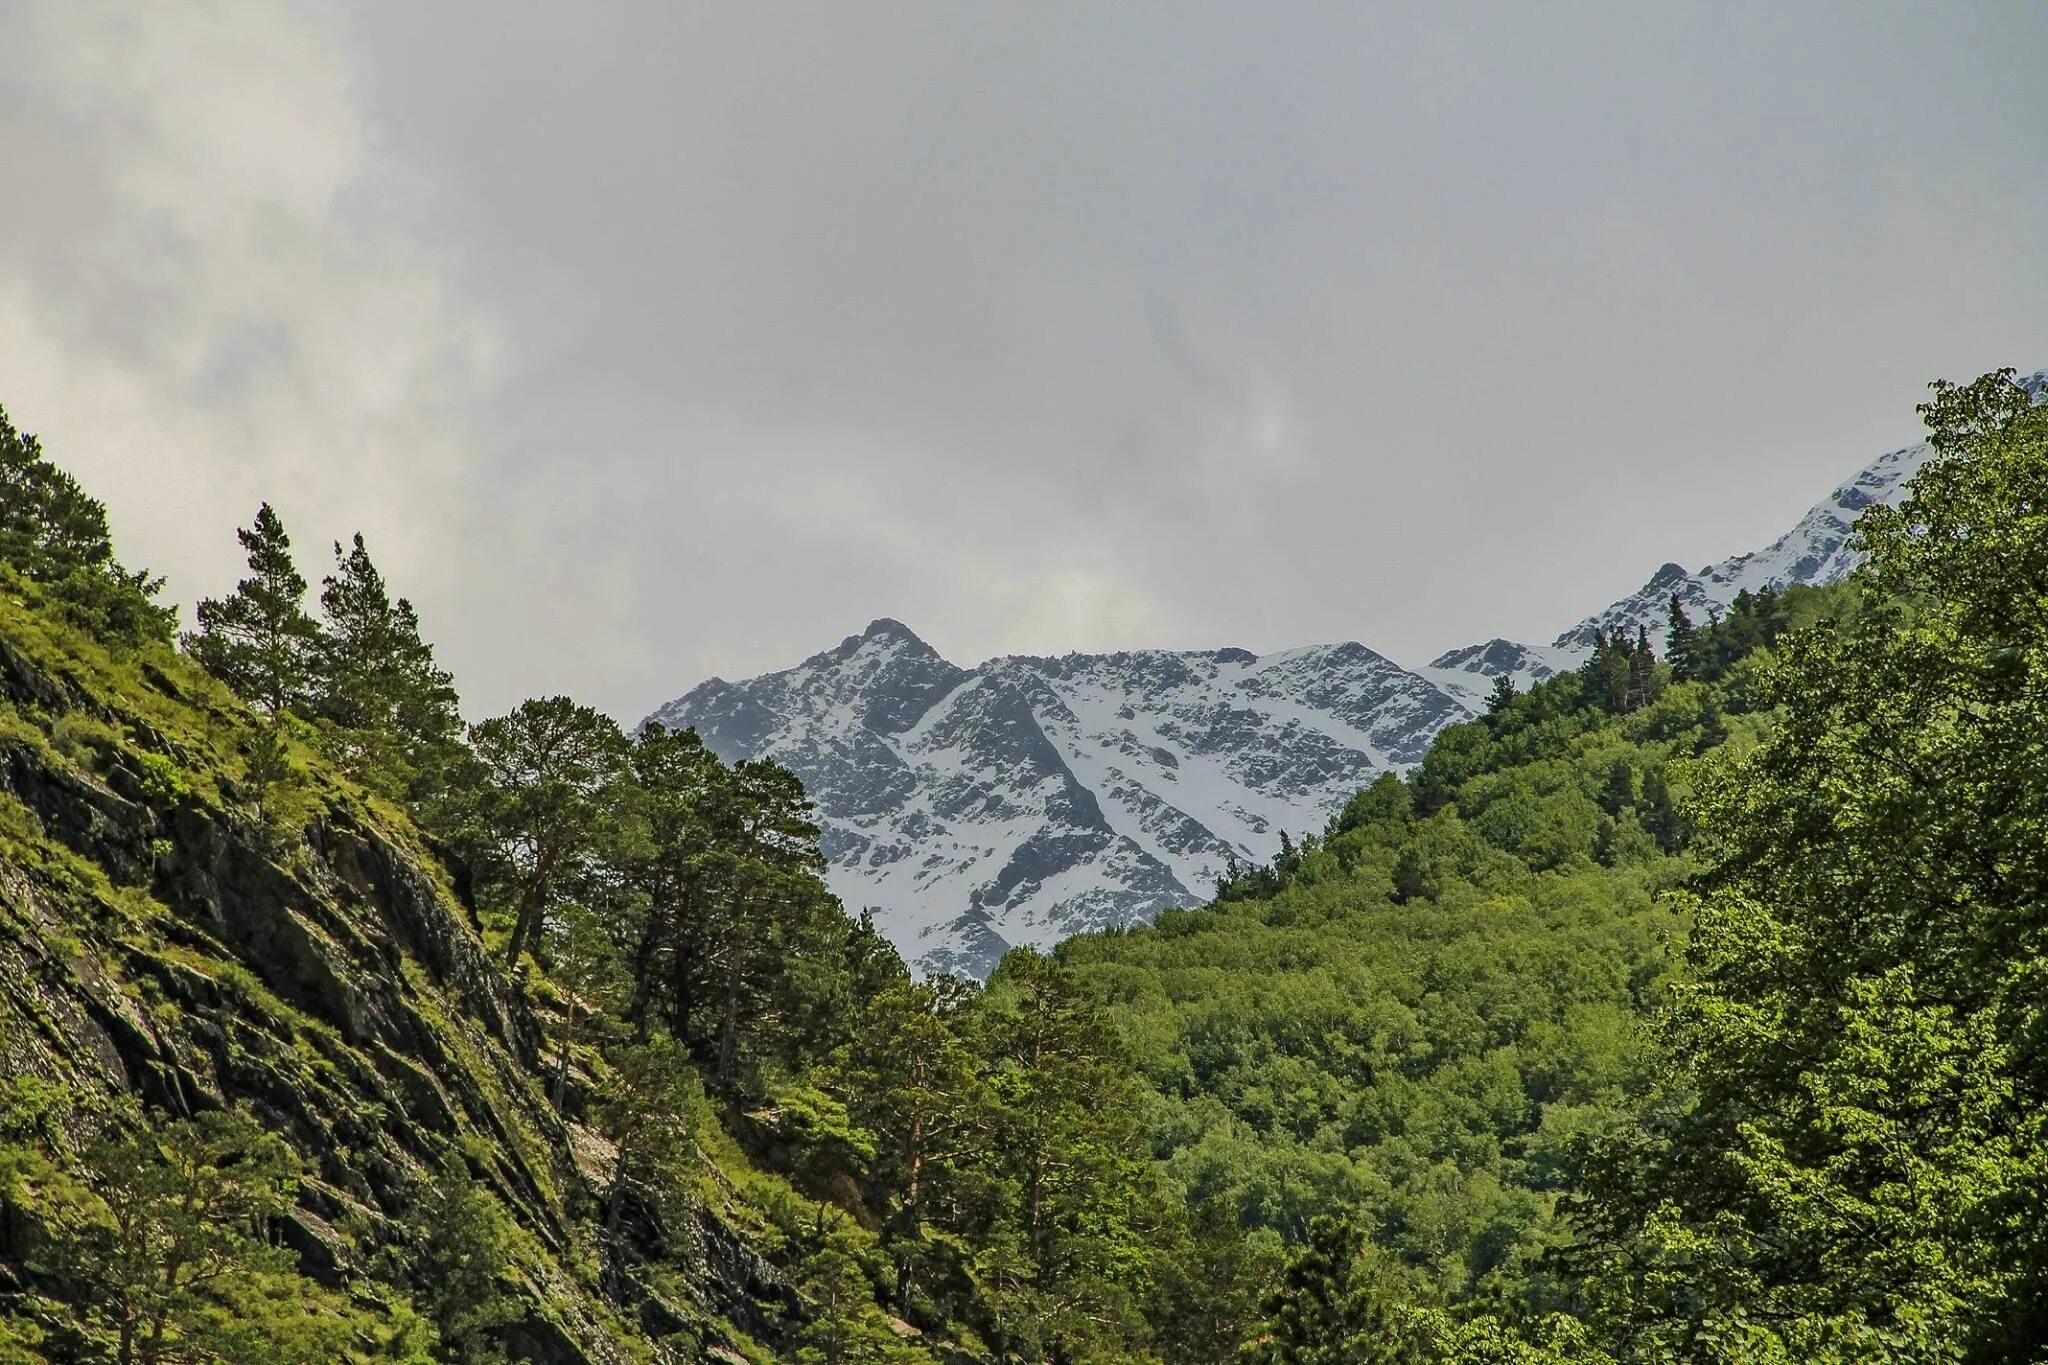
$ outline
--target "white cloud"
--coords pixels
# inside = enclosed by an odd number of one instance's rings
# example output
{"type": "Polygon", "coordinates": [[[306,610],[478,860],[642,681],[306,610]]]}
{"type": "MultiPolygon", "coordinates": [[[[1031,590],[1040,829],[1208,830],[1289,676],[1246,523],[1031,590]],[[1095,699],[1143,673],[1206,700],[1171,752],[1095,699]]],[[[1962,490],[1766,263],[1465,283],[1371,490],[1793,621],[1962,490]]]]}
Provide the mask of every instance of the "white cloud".
{"type": "Polygon", "coordinates": [[[380,224],[368,207],[386,189],[346,42],[305,10],[252,3],[125,5],[52,0],[31,6],[0,55],[7,122],[0,129],[0,162],[32,170],[34,191],[12,196],[0,229],[0,403],[109,504],[125,558],[168,574],[179,601],[223,588],[240,566],[232,532],[266,498],[284,514],[311,579],[326,568],[325,542],[362,528],[391,580],[420,598],[432,629],[438,604],[453,616],[467,538],[452,535],[478,464],[470,414],[489,384],[498,348],[489,330],[451,305],[432,260],[380,224]]]}

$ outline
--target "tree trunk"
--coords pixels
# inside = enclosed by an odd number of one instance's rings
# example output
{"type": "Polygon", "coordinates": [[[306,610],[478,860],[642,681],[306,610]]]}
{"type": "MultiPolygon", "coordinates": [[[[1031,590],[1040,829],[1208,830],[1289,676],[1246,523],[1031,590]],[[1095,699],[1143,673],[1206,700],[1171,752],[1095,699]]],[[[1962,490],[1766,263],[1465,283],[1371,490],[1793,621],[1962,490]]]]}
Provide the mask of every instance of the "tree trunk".
{"type": "Polygon", "coordinates": [[[564,1031],[551,1091],[551,1104],[559,1114],[563,1109],[577,1016],[577,1001],[573,992],[565,992],[567,1013],[564,1031]]]}
{"type": "Polygon", "coordinates": [[[635,1042],[644,1042],[648,1035],[648,1017],[652,1004],[655,955],[660,942],[667,934],[667,915],[658,905],[650,909],[648,922],[635,952],[633,962],[633,991],[625,1016],[632,1026],[635,1042]]]}
{"type": "Polygon", "coordinates": [[[527,947],[534,923],[537,919],[541,896],[540,881],[535,879],[523,887],[515,918],[514,929],[507,946],[506,967],[516,970],[527,947]]]}
{"type": "Polygon", "coordinates": [[[736,970],[728,982],[720,1034],[717,1074],[720,1087],[726,1091],[736,1112],[735,1070],[740,993],[736,970]]]}

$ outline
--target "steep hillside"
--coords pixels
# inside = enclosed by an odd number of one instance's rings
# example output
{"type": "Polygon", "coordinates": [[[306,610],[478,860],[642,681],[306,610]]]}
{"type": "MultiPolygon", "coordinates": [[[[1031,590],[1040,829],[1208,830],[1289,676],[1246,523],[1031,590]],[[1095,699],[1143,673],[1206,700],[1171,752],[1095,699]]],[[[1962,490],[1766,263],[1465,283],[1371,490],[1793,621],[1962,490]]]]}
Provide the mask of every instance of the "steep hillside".
{"type": "Polygon", "coordinates": [[[923,966],[985,975],[1008,945],[1044,945],[1079,931],[1144,921],[1163,907],[1198,903],[1230,863],[1268,858],[1306,811],[1329,811],[1374,777],[1417,762],[1435,731],[1464,713],[1435,688],[1356,643],[1256,656],[1241,649],[1000,658],[968,671],[947,662],[899,622],[884,620],[794,668],[737,684],[713,679],[653,713],[650,723],[695,730],[726,759],[770,757],[798,774],[818,806],[833,887],[849,905],[874,907],[881,928],[923,966]]]}
{"type": "MultiPolygon", "coordinates": [[[[23,1103],[4,1126],[35,1126],[62,1151],[126,1121],[135,1101],[172,1118],[242,1104],[309,1163],[292,1208],[273,1230],[310,1274],[367,1302],[377,1297],[366,1267],[417,1235],[409,1223],[448,1162],[507,1209],[520,1232],[510,1277],[520,1305],[503,1338],[515,1358],[577,1365],[694,1357],[777,1329],[792,1292],[736,1227],[740,1206],[706,1201],[673,1224],[645,1210],[644,1249],[683,1268],[654,1285],[595,1273],[586,1209],[611,1173],[611,1144],[548,1106],[541,1090],[542,1027],[485,949],[475,922],[405,817],[299,748],[291,756],[302,777],[284,806],[261,811],[249,771],[257,732],[244,708],[209,678],[166,650],[120,657],[33,606],[21,583],[0,591],[0,1073],[44,1097],[36,1119],[23,1103]]],[[[37,1285],[34,1222],[21,1209],[0,1222],[0,1295],[37,1285]]],[[[71,1308],[31,1296],[14,1304],[50,1331],[52,1351],[90,1350],[71,1336],[71,1308]]]]}
{"type": "Polygon", "coordinates": [[[311,614],[283,522],[267,504],[238,535],[250,572],[176,640],[155,579],[116,559],[103,508],[0,413],[0,1353],[3,1365],[618,1364],[707,1360],[989,1365],[998,1360],[1153,1362],[1196,1277],[1183,1200],[1146,1158],[1130,1073],[1100,1011],[1067,972],[1031,952],[1012,953],[987,987],[915,979],[876,929],[832,897],[802,784],[773,762],[724,763],[689,730],[635,733],[567,696],[539,697],[469,726],[408,601],[391,593],[360,535],[337,551],[311,614]]]}

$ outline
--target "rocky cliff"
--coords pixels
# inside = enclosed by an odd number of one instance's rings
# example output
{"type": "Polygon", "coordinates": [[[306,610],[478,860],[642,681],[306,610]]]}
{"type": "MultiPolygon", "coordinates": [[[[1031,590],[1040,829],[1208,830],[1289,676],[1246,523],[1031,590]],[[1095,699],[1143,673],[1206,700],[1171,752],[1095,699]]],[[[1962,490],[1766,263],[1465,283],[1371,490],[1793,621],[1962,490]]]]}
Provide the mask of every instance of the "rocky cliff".
{"type": "MultiPolygon", "coordinates": [[[[541,1035],[524,994],[501,973],[446,873],[404,817],[300,750],[290,794],[271,791],[261,814],[248,778],[253,719],[219,687],[167,651],[117,658],[0,590],[0,1071],[60,1088],[66,1097],[59,1140],[83,1141],[131,1097],[171,1117],[240,1103],[291,1144],[308,1165],[295,1211],[278,1231],[308,1273],[341,1287],[358,1279],[378,1249],[398,1241],[426,1183],[453,1160],[498,1197],[524,1230],[515,1286],[525,1314],[505,1340],[515,1358],[564,1365],[695,1359],[774,1336],[791,1294],[714,1200],[674,1227],[647,1209],[634,1240],[671,1267],[661,1278],[596,1272],[586,1214],[610,1153],[597,1133],[557,1116],[536,1080],[541,1035]]],[[[0,1297],[24,1289],[24,1233],[0,1217],[0,1297]]]]}

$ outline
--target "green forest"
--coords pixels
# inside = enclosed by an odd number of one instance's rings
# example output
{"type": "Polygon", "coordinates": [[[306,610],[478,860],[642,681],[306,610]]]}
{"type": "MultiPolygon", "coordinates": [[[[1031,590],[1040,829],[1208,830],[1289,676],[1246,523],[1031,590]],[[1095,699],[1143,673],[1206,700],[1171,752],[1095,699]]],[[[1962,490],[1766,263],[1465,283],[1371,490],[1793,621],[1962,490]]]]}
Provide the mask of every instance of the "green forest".
{"type": "Polygon", "coordinates": [[[270,506],[239,533],[248,576],[180,621],[154,576],[117,559],[103,506],[0,412],[0,1362],[116,1362],[990,1362],[1305,1365],[2048,1361],[2048,415],[2005,371],[1934,389],[1921,411],[1934,452],[1901,507],[1872,506],[1855,528],[1866,563],[1842,586],[1742,595],[1727,614],[1599,641],[1586,665],[1521,691],[1502,682],[1479,718],[1446,729],[1412,773],[1382,777],[1264,866],[1233,868],[1207,904],[1006,958],[987,983],[914,975],[874,927],[832,898],[802,785],[773,762],[722,763],[691,732],[631,731],[573,697],[545,696],[471,724],[414,611],[355,536],[310,581],[270,506]]]}

